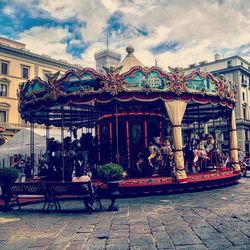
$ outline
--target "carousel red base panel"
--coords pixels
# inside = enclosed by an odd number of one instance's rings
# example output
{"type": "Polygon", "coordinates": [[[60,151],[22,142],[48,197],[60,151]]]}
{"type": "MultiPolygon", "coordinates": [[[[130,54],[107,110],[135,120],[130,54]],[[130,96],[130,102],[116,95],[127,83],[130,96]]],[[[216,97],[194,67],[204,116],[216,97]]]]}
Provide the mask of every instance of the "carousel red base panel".
{"type": "MultiPolygon", "coordinates": [[[[236,183],[240,177],[240,173],[235,173],[231,170],[227,169],[222,169],[215,172],[211,172],[192,174],[188,174],[188,182],[183,184],[176,182],[173,178],[169,177],[130,178],[123,180],[120,184],[120,194],[122,197],[134,195],[144,195],[158,193],[166,193],[183,192],[196,191],[208,188],[212,188],[229,185],[236,183]]],[[[105,194],[106,189],[106,185],[96,182],[96,184],[102,188],[105,194]]]]}
{"type": "MultiPolygon", "coordinates": [[[[219,171],[210,173],[210,172],[205,173],[191,174],[188,175],[188,183],[181,184],[176,182],[173,178],[169,177],[128,178],[120,183],[120,193],[121,197],[127,197],[153,194],[162,193],[169,193],[186,192],[204,190],[202,189],[220,187],[237,183],[237,182],[240,177],[240,173],[235,173],[231,170],[227,169],[220,169],[219,171]]],[[[21,205],[26,205],[36,203],[43,201],[43,197],[29,197],[21,196],[19,202],[20,200],[21,205]]],[[[100,194],[105,198],[107,193],[107,186],[99,181],[93,180],[94,184],[98,186],[101,190],[100,194]]],[[[3,205],[3,202],[0,198],[0,209],[3,205]]]]}

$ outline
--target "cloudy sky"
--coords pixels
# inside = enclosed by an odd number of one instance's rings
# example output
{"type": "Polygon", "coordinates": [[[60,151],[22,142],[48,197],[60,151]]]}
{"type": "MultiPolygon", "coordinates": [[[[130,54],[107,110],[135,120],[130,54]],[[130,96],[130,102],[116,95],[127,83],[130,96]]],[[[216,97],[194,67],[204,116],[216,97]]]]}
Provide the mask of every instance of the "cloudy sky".
{"type": "Polygon", "coordinates": [[[26,44],[26,48],[36,53],[49,55],[57,59],[62,59],[85,66],[94,66],[94,52],[106,48],[106,34],[109,32],[110,48],[121,53],[124,58],[126,45],[132,44],[135,48],[135,55],[147,66],[154,65],[156,58],[159,65],[165,68],[169,66],[185,66],[189,64],[205,60],[212,61],[215,53],[218,53],[225,57],[237,54],[250,61],[250,0],[133,0],[4,0],[0,0],[0,36],[17,40],[26,44]]]}

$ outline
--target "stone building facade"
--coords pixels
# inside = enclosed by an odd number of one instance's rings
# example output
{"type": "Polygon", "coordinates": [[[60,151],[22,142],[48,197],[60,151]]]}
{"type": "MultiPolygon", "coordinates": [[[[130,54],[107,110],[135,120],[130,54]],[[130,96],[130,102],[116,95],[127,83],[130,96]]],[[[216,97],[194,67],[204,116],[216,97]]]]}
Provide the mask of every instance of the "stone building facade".
{"type": "MultiPolygon", "coordinates": [[[[222,74],[227,78],[238,84],[238,96],[236,108],[237,131],[238,139],[238,145],[241,150],[246,153],[250,153],[250,63],[241,57],[237,55],[225,58],[221,58],[220,55],[216,54],[213,62],[209,62],[205,61],[194,64],[188,65],[190,66],[184,70],[188,73],[195,69],[200,68],[201,71],[207,71],[212,72],[215,76],[222,74]]],[[[228,138],[227,131],[225,130],[221,139],[224,143],[228,138]]],[[[225,125],[225,122],[221,125],[225,125]]]]}
{"type": "Polygon", "coordinates": [[[0,123],[2,139],[7,139],[22,127],[26,126],[22,120],[18,111],[17,89],[19,84],[24,81],[38,77],[44,80],[47,80],[47,74],[60,71],[61,74],[72,68],[80,68],[80,65],[73,65],[63,60],[56,60],[47,55],[39,55],[31,52],[25,48],[25,44],[0,37],[0,123]]]}

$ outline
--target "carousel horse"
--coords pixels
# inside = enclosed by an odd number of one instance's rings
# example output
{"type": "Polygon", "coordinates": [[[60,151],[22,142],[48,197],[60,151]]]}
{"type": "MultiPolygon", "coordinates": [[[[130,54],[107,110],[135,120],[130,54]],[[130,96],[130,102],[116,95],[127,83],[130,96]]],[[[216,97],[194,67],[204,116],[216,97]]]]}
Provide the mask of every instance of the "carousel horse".
{"type": "Polygon", "coordinates": [[[67,132],[71,132],[73,135],[74,139],[77,139],[77,130],[78,128],[74,126],[73,126],[69,128],[67,132]]]}
{"type": "Polygon", "coordinates": [[[190,142],[188,142],[184,149],[185,160],[187,163],[188,171],[191,172],[192,172],[193,163],[194,155],[194,151],[192,145],[192,143],[190,142]]]}
{"type": "Polygon", "coordinates": [[[137,174],[140,176],[152,176],[153,168],[149,165],[148,158],[148,149],[143,150],[145,151],[139,153],[138,156],[138,158],[136,162],[137,174]]]}
{"type": "Polygon", "coordinates": [[[200,161],[200,170],[205,167],[203,166],[206,165],[206,160],[210,159],[209,158],[207,155],[207,153],[204,146],[204,141],[200,141],[198,148],[199,149],[195,149],[194,152],[193,166],[194,166],[197,172],[199,167],[198,164],[199,159],[200,161]]]}
{"type": "Polygon", "coordinates": [[[214,137],[210,135],[208,138],[207,143],[207,148],[206,150],[208,158],[207,165],[207,167],[212,168],[217,168],[218,164],[219,166],[220,156],[218,150],[216,149],[214,137]]]}
{"type": "Polygon", "coordinates": [[[161,165],[161,173],[162,171],[164,175],[171,175],[171,167],[173,159],[173,152],[170,140],[168,139],[166,140],[165,140],[160,150],[162,158],[161,165]]]}
{"type": "Polygon", "coordinates": [[[156,158],[159,154],[159,147],[154,144],[155,143],[150,143],[149,148],[148,147],[150,154],[148,158],[149,165],[153,168],[154,168],[154,164],[152,162],[153,159],[158,159],[156,158]]]}

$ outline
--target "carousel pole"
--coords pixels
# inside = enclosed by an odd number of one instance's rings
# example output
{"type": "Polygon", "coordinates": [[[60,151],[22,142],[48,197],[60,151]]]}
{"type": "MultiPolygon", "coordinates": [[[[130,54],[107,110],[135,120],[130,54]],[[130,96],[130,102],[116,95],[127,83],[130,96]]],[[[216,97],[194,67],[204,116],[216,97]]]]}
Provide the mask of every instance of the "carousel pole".
{"type": "Polygon", "coordinates": [[[111,154],[110,152],[111,163],[113,160],[113,134],[112,119],[110,123],[109,124],[109,128],[110,140],[110,144],[111,154]]]}
{"type": "Polygon", "coordinates": [[[100,144],[100,124],[98,124],[97,127],[97,133],[98,147],[98,160],[100,163],[101,159],[100,144]]]}
{"type": "Polygon", "coordinates": [[[189,118],[189,113],[187,110],[187,132],[188,130],[187,135],[187,142],[189,143],[191,140],[190,125],[189,121],[190,123],[189,118]]]}
{"type": "Polygon", "coordinates": [[[49,140],[49,135],[50,129],[49,125],[46,125],[46,148],[48,143],[47,142],[48,138],[49,140]]]}
{"type": "Polygon", "coordinates": [[[231,163],[235,173],[240,173],[241,169],[239,164],[238,155],[238,146],[237,135],[236,124],[235,111],[233,108],[231,111],[231,116],[230,133],[230,153],[231,163]]]}
{"type": "Polygon", "coordinates": [[[208,125],[205,121],[204,126],[204,134],[208,134],[208,125]]]}
{"type": "MultiPolygon", "coordinates": [[[[72,128],[72,120],[70,123],[70,133],[71,143],[72,141],[73,136],[71,135],[73,135],[72,128]]],[[[70,115],[72,118],[72,106],[70,106],[70,115]]]]}
{"type": "MultiPolygon", "coordinates": [[[[160,120],[160,143],[162,144],[164,140],[163,140],[163,123],[162,120],[160,120]]],[[[161,118],[162,119],[162,118],[161,118]]]]}
{"type": "MultiPolygon", "coordinates": [[[[49,136],[50,129],[49,125],[46,125],[46,136],[45,134],[46,138],[46,153],[48,150],[48,142],[49,138],[50,134],[49,136]]],[[[47,157],[47,152],[46,154],[46,159],[47,157]]]]}
{"type": "Polygon", "coordinates": [[[144,143],[146,149],[148,146],[148,133],[147,129],[148,125],[146,119],[144,122],[144,138],[145,140],[144,143]]]}
{"type": "Polygon", "coordinates": [[[34,156],[34,127],[33,118],[30,124],[30,154],[31,168],[33,172],[33,179],[35,175],[35,171],[34,156]]]}
{"type": "Polygon", "coordinates": [[[200,133],[201,130],[200,119],[200,109],[198,104],[197,108],[198,106],[198,129],[199,139],[201,139],[200,136],[201,131],[200,133]]]}
{"type": "Polygon", "coordinates": [[[214,110],[214,106],[212,105],[213,119],[213,127],[214,141],[214,147],[217,148],[217,143],[216,132],[215,117],[214,110]]]}
{"type": "Polygon", "coordinates": [[[172,124],[173,133],[174,147],[174,158],[176,173],[176,178],[179,183],[187,183],[187,177],[184,164],[183,146],[182,137],[182,120],[186,109],[187,103],[183,101],[179,100],[175,100],[170,102],[165,102],[165,106],[170,120],[172,124]]]}
{"type": "Polygon", "coordinates": [[[61,155],[62,165],[62,180],[64,183],[65,179],[65,169],[64,154],[64,110],[62,105],[61,110],[62,114],[61,119],[62,117],[61,122],[61,141],[62,151],[61,155]]]}
{"type": "Polygon", "coordinates": [[[120,164],[120,160],[119,149],[119,128],[118,113],[118,105],[116,102],[116,159],[118,164],[120,164]]]}
{"type": "Polygon", "coordinates": [[[127,119],[126,124],[126,137],[127,145],[128,159],[128,168],[130,168],[130,149],[129,134],[129,122],[127,119]]]}

